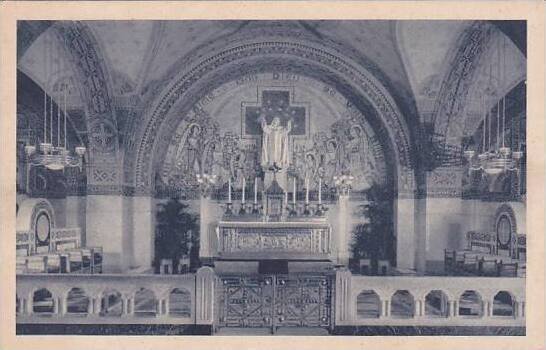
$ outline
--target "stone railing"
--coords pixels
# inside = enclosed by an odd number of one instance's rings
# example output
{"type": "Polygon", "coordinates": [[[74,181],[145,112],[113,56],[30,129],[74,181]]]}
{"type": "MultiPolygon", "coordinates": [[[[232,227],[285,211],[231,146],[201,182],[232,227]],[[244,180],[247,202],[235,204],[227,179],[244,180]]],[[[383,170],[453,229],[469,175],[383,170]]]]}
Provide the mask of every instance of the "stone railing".
{"type": "Polygon", "coordinates": [[[176,275],[131,275],[111,274],[92,275],[58,274],[36,275],[17,275],[16,285],[17,309],[17,323],[67,323],[90,324],[193,324],[210,325],[213,321],[214,272],[211,268],[205,267],[198,270],[196,274],[176,275]],[[115,303],[111,311],[107,310],[115,303]]]}
{"type": "Polygon", "coordinates": [[[218,256],[225,257],[234,257],[239,256],[247,258],[254,256],[261,258],[306,258],[310,259],[327,257],[331,250],[331,228],[324,222],[220,222],[218,226],[218,256]]]}
{"type": "Polygon", "coordinates": [[[335,326],[382,325],[407,326],[525,326],[525,278],[471,277],[439,277],[435,276],[425,277],[397,276],[390,277],[362,276],[354,276],[348,271],[338,271],[336,275],[335,314],[335,326]]]}

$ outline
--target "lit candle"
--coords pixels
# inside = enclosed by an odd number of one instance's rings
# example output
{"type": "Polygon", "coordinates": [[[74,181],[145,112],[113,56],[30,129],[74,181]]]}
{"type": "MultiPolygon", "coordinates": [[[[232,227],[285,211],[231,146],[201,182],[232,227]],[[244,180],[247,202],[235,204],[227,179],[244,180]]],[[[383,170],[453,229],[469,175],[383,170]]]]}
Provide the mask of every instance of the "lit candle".
{"type": "Polygon", "coordinates": [[[256,176],[254,186],[254,203],[257,204],[257,200],[258,184],[258,179],[256,176]]]}
{"type": "Polygon", "coordinates": [[[319,176],[318,192],[318,203],[321,204],[321,179],[319,176]]]}
{"type": "Polygon", "coordinates": [[[296,177],[294,177],[293,180],[293,203],[295,206],[296,202],[296,177]]]}
{"type": "Polygon", "coordinates": [[[228,202],[231,203],[232,199],[232,192],[231,177],[229,177],[228,182],[228,202]]]}
{"type": "Polygon", "coordinates": [[[307,205],[309,202],[309,180],[307,177],[305,180],[306,191],[306,195],[305,202],[307,205]]]}
{"type": "Polygon", "coordinates": [[[245,194],[246,180],[244,176],[242,179],[242,202],[244,205],[245,201],[245,194]]]}

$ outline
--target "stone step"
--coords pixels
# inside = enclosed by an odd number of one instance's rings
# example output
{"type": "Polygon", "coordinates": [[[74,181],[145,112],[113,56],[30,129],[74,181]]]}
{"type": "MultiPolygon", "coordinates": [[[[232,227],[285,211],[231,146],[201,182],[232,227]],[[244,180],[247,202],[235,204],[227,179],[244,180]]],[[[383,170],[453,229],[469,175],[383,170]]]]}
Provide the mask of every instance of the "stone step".
{"type": "Polygon", "coordinates": [[[259,336],[271,335],[282,336],[295,336],[299,335],[308,336],[322,336],[329,335],[328,330],[323,328],[315,327],[282,327],[278,328],[274,334],[271,333],[271,328],[254,328],[232,327],[223,327],[225,328],[220,328],[213,334],[221,336],[238,336],[242,335],[259,336]]]}

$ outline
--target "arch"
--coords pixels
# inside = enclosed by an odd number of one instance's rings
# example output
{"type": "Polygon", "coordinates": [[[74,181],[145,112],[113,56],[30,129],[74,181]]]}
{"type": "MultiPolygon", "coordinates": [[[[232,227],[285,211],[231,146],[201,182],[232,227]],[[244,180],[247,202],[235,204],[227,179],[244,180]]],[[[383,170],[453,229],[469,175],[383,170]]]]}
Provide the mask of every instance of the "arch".
{"type": "Polygon", "coordinates": [[[515,317],[515,299],[510,292],[506,291],[500,291],[493,297],[492,316],[515,317]]]}
{"type": "Polygon", "coordinates": [[[484,21],[476,21],[462,32],[456,43],[456,48],[447,62],[450,68],[445,74],[435,103],[435,107],[431,121],[434,128],[434,133],[440,138],[441,146],[445,143],[449,130],[451,121],[458,116],[463,109],[468,94],[469,88],[473,81],[474,75],[483,52],[489,41],[491,34],[492,25],[484,21]]]}
{"type": "Polygon", "coordinates": [[[365,290],[358,294],[356,301],[357,317],[360,318],[379,318],[381,314],[381,301],[378,294],[373,290],[365,290]]]}
{"type": "Polygon", "coordinates": [[[46,199],[42,198],[28,198],[19,204],[19,209],[18,214],[16,220],[16,231],[34,232],[36,222],[36,218],[42,213],[45,213],[48,217],[51,224],[51,228],[56,227],[55,213],[53,207],[50,202],[46,199]]]}
{"type": "Polygon", "coordinates": [[[158,309],[158,301],[153,291],[145,288],[141,288],[135,292],[134,297],[134,315],[139,316],[156,316],[158,309]]]}
{"type": "Polygon", "coordinates": [[[33,296],[32,303],[32,313],[40,315],[52,315],[55,311],[55,301],[52,294],[47,288],[41,288],[34,291],[32,295],[33,296]]]}
{"type": "Polygon", "coordinates": [[[74,287],[68,291],[66,298],[66,314],[87,314],[89,311],[90,301],[89,297],[83,289],[78,287],[74,287]]]}
{"type": "Polygon", "coordinates": [[[482,317],[484,313],[484,305],[483,300],[480,294],[473,290],[467,290],[461,294],[458,304],[459,304],[458,313],[461,316],[482,317]]]}
{"type": "Polygon", "coordinates": [[[126,180],[135,183],[136,191],[147,193],[153,189],[154,155],[161,155],[169,133],[178,118],[169,114],[175,105],[183,107],[177,110],[177,115],[184,115],[199,97],[225,82],[247,74],[280,70],[286,70],[289,66],[291,71],[310,76],[333,86],[348,99],[355,102],[355,107],[363,111],[366,105],[373,107],[375,115],[369,116],[388,144],[385,145],[392,155],[397,181],[398,192],[408,191],[413,193],[415,180],[413,172],[415,164],[409,129],[390,94],[376,78],[362,67],[321,47],[311,46],[297,42],[277,41],[272,40],[265,42],[250,42],[218,52],[178,76],[159,97],[148,111],[136,138],[140,140],[132,156],[127,157],[125,166],[134,169],[133,178],[126,180]]]}
{"type": "Polygon", "coordinates": [[[101,295],[101,303],[100,316],[111,316],[118,317],[123,314],[123,299],[121,293],[115,289],[107,288],[101,295]]]}
{"type": "Polygon", "coordinates": [[[432,317],[449,317],[448,300],[448,296],[441,290],[431,290],[425,297],[425,316],[432,317]]]}
{"type": "Polygon", "coordinates": [[[398,290],[391,296],[391,311],[390,313],[392,317],[403,318],[410,318],[414,317],[415,305],[415,301],[413,295],[407,290],[398,290]]]}
{"type": "Polygon", "coordinates": [[[183,288],[175,288],[170,291],[169,295],[168,304],[168,311],[169,315],[179,317],[191,317],[191,293],[187,289],[183,288]]]}

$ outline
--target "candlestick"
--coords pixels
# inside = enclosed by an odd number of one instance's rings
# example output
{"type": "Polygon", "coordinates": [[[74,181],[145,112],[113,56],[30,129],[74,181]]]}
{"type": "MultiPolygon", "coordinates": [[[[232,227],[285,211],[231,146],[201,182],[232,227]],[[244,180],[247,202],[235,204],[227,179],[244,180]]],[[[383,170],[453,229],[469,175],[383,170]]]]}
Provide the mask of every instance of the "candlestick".
{"type": "Polygon", "coordinates": [[[295,206],[296,202],[296,177],[294,177],[293,180],[293,203],[295,206]]]}
{"type": "Polygon", "coordinates": [[[256,176],[254,184],[254,202],[256,205],[257,201],[258,184],[258,179],[256,176]]]}
{"type": "Polygon", "coordinates": [[[245,201],[245,193],[246,181],[244,176],[242,179],[242,202],[244,205],[245,201]]]}
{"type": "Polygon", "coordinates": [[[231,176],[228,180],[228,203],[231,203],[232,201],[232,197],[231,180],[231,176]]]}
{"type": "Polygon", "coordinates": [[[318,192],[318,203],[321,204],[321,179],[319,176],[318,192]]]}
{"type": "Polygon", "coordinates": [[[307,177],[305,180],[306,192],[305,203],[308,204],[309,202],[309,180],[307,177]]]}
{"type": "Polygon", "coordinates": [[[286,190],[284,193],[284,199],[285,207],[289,206],[288,205],[288,193],[286,190]]]}

